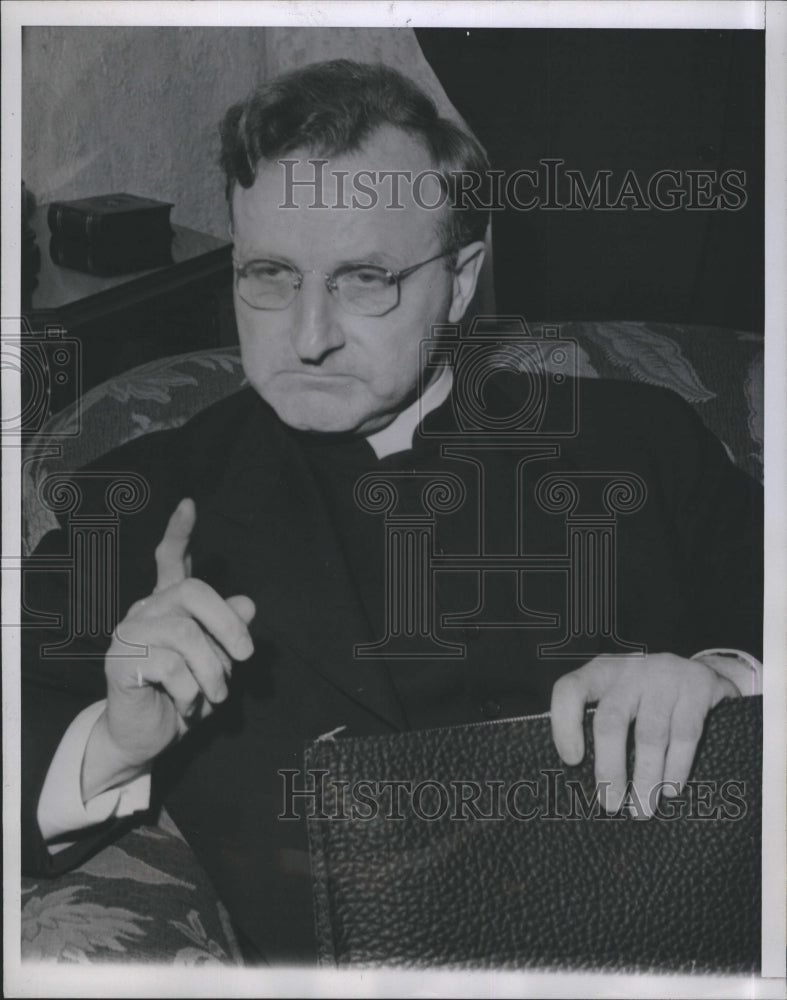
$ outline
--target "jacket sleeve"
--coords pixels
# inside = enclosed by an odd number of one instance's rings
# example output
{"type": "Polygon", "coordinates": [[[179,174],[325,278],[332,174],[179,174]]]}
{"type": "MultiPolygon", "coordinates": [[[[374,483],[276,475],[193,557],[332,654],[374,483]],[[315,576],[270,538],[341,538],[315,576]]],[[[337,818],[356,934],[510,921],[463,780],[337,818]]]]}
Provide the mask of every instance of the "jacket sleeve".
{"type": "Polygon", "coordinates": [[[732,462],[721,442],[709,431],[694,410],[675,394],[664,391],[658,417],[662,425],[656,460],[661,467],[651,481],[665,492],[664,500],[673,514],[675,532],[686,555],[692,638],[695,645],[692,654],[707,648],[740,649],[762,660],[763,592],[763,517],[764,501],[762,487],[732,462]]]}
{"type": "Polygon", "coordinates": [[[69,571],[50,567],[68,559],[68,531],[63,529],[47,535],[34,555],[27,561],[23,574],[22,676],[21,715],[22,806],[21,819],[22,870],[26,875],[51,876],[74,867],[128,827],[131,821],[109,821],[76,834],[69,846],[51,854],[38,826],[37,813],[40,796],[50,764],[66,731],[78,714],[90,704],[105,697],[103,658],[108,643],[99,636],[73,636],[74,594],[69,571]],[[55,623],[47,625],[40,621],[42,615],[51,616],[55,623]]]}
{"type": "Polygon", "coordinates": [[[61,519],[61,527],[45,536],[35,553],[24,564],[22,580],[22,662],[21,727],[22,798],[21,827],[22,871],[33,875],[54,875],[73,867],[130,827],[140,817],[112,819],[69,837],[69,847],[50,853],[37,822],[38,803],[51,761],[69,725],[87,706],[106,697],[104,658],[114,627],[134,601],[149,594],[155,583],[154,550],[180,490],[187,488],[173,459],[176,432],[167,432],[136,441],[70,477],[80,502],[61,519]],[[142,482],[144,502],[134,510],[111,517],[113,503],[108,503],[108,483],[142,482]],[[162,475],[167,465],[173,476],[162,475]]]}

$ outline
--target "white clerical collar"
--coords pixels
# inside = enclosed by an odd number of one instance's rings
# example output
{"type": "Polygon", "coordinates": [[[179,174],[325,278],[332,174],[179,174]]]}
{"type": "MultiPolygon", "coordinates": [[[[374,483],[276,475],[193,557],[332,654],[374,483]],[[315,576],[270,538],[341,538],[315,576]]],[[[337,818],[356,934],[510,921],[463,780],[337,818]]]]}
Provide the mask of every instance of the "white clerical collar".
{"type": "Polygon", "coordinates": [[[390,424],[366,438],[379,459],[412,448],[414,433],[419,423],[426,415],[439,407],[449,396],[453,382],[453,373],[451,367],[444,367],[434,381],[430,383],[422,395],[398,415],[390,424]]]}

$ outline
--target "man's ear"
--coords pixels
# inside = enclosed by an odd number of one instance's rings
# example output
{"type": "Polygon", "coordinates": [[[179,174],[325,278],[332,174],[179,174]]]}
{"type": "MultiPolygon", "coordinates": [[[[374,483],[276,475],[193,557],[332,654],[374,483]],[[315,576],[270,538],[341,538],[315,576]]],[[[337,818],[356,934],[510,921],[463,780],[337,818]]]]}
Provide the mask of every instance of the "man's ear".
{"type": "Polygon", "coordinates": [[[458,251],[453,283],[452,298],[447,321],[455,323],[460,321],[473,297],[486,251],[486,244],[482,241],[477,241],[463,247],[458,251]]]}

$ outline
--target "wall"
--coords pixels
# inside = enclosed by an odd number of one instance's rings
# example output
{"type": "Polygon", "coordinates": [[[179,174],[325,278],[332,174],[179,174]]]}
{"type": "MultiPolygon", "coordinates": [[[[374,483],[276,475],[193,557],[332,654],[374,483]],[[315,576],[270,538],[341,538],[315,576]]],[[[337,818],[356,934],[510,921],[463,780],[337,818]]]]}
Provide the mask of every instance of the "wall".
{"type": "MultiPolygon", "coordinates": [[[[622,210],[529,209],[494,213],[493,225],[497,303],[500,313],[522,313],[532,319],[634,319],[716,325],[746,330],[762,330],[764,294],[764,33],[759,31],[510,29],[472,30],[418,28],[415,35],[450,98],[486,146],[493,165],[510,177],[518,170],[539,168],[543,159],[563,160],[566,168],[580,171],[588,188],[599,170],[611,171],[611,200],[630,169],[643,189],[659,170],[677,170],[685,191],[692,170],[716,179],[714,198],[725,170],[741,172],[746,178],[746,202],[732,210],[721,207],[662,210],[651,205],[622,210]]],[[[566,185],[558,183],[558,202],[567,203],[566,185]]],[[[524,183],[520,195],[527,200],[532,190],[524,183]]]]}
{"type": "Polygon", "coordinates": [[[23,45],[22,177],[40,201],[122,191],[174,202],[172,221],[218,235],[227,235],[220,171],[215,163],[217,152],[216,125],[227,106],[263,78],[264,29],[215,29],[210,32],[194,28],[78,28],[44,27],[26,29],[23,45]]]}
{"type": "Polygon", "coordinates": [[[398,68],[429,94],[445,116],[456,118],[461,117],[448,99],[440,82],[424,57],[412,29],[376,28],[350,28],[319,29],[305,28],[266,28],[266,62],[271,76],[308,63],[325,59],[346,58],[364,62],[380,61],[398,68]]]}
{"type": "Polygon", "coordinates": [[[404,69],[433,95],[445,113],[452,110],[439,83],[423,57],[411,30],[338,28],[36,27],[24,29],[23,51],[22,177],[40,202],[122,191],[174,202],[172,221],[219,236],[227,236],[227,224],[221,175],[216,163],[218,152],[217,125],[227,107],[265,79],[314,60],[341,57],[383,61],[404,69]]]}

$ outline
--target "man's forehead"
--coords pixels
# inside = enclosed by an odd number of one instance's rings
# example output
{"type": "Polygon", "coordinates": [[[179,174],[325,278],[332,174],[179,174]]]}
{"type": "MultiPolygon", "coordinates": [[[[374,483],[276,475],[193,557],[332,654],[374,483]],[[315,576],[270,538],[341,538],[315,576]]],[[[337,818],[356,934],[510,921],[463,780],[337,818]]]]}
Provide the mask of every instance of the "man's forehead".
{"type": "Polygon", "coordinates": [[[424,247],[426,241],[432,244],[448,212],[429,153],[420,142],[398,129],[386,128],[377,131],[356,151],[328,156],[305,150],[296,150],[273,161],[261,161],[257,168],[255,183],[248,190],[236,185],[233,194],[233,219],[236,238],[276,238],[304,230],[314,234],[315,240],[323,233],[330,239],[358,238],[367,243],[369,235],[387,233],[393,243],[405,241],[424,247]]]}
{"type": "Polygon", "coordinates": [[[414,175],[426,171],[434,170],[436,166],[428,149],[422,139],[398,127],[385,125],[370,132],[357,149],[332,153],[306,148],[302,148],[275,158],[271,161],[261,161],[267,166],[273,166],[280,160],[296,159],[305,163],[310,160],[327,160],[326,173],[338,173],[349,170],[351,174],[367,171],[376,174],[391,172],[410,172],[414,175]]]}

